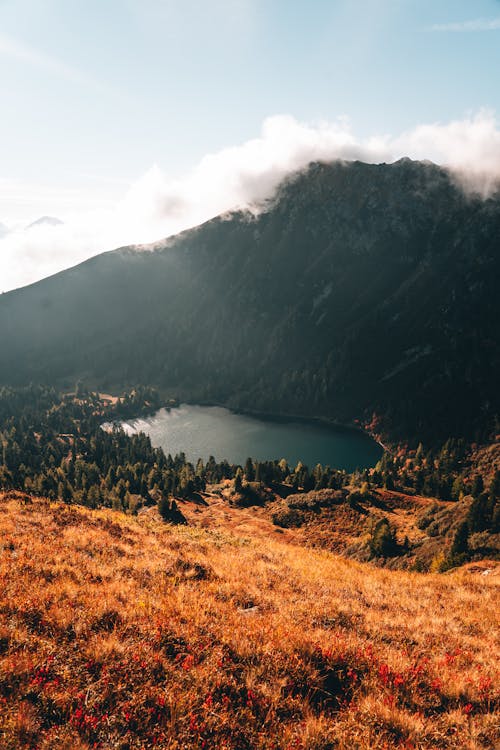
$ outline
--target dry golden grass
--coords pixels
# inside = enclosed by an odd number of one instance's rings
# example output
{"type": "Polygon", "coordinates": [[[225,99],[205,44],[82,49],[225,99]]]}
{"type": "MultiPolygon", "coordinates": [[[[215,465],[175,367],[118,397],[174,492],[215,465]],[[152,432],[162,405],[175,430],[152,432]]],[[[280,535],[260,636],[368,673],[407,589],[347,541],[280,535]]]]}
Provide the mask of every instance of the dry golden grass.
{"type": "Polygon", "coordinates": [[[283,542],[258,523],[235,528],[231,514],[231,528],[169,527],[148,514],[133,518],[106,510],[95,511],[44,501],[3,496],[0,501],[0,748],[81,749],[95,748],[210,748],[240,750],[286,748],[296,750],[411,748],[494,748],[499,738],[496,685],[498,663],[497,576],[463,571],[444,576],[388,571],[283,542]]]}

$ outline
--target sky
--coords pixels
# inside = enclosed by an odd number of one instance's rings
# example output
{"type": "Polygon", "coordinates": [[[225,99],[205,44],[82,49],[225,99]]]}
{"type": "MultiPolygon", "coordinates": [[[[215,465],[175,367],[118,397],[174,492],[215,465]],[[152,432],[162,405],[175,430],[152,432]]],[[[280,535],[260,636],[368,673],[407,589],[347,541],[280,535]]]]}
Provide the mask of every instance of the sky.
{"type": "Polygon", "coordinates": [[[222,0],[0,0],[0,226],[0,292],[21,286],[72,265],[92,255],[125,244],[151,242],[237,206],[251,204],[269,195],[286,173],[316,159],[361,158],[367,161],[390,161],[403,155],[432,159],[471,177],[473,184],[485,193],[500,171],[500,1],[494,0],[222,0]],[[25,227],[44,215],[59,217],[63,224],[25,227]]]}

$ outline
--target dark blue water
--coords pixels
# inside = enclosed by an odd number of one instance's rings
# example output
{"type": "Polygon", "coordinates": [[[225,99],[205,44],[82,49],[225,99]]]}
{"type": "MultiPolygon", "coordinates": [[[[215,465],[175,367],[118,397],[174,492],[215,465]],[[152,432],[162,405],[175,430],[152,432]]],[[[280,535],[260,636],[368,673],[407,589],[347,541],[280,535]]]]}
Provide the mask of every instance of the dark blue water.
{"type": "Polygon", "coordinates": [[[381,446],[361,432],[305,421],[262,419],[232,412],[226,408],[189,405],[184,404],[169,411],[162,409],[150,418],[139,419],[123,423],[124,429],[130,433],[142,431],[149,435],[153,445],[173,455],[183,451],[189,461],[196,462],[199,457],[206,461],[211,454],[218,460],[227,459],[230,463],[243,464],[248,456],[260,461],[285,458],[293,468],[299,460],[311,468],[318,463],[347,471],[374,466],[382,454],[381,446]]]}

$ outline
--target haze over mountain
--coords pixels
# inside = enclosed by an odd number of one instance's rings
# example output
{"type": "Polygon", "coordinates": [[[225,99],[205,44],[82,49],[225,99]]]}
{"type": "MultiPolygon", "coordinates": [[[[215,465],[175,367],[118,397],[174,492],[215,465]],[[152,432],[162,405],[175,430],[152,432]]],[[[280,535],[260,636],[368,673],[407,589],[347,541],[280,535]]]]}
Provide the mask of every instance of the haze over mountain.
{"type": "Polygon", "coordinates": [[[3,238],[0,250],[0,292],[18,288],[70,267],[103,251],[134,243],[147,243],[195,226],[224,212],[251,208],[269,198],[287,175],[315,161],[356,160],[375,164],[394,161],[405,156],[418,160],[430,160],[450,170],[454,180],[467,192],[476,192],[486,197],[497,191],[500,174],[500,128],[494,112],[481,109],[460,119],[420,124],[402,133],[389,135],[375,132],[368,137],[355,132],[348,118],[339,117],[329,121],[302,121],[291,115],[282,114],[265,117],[257,135],[207,153],[178,174],[156,164],[127,180],[112,180],[93,186],[91,190],[60,186],[50,189],[42,184],[13,183],[0,180],[0,202],[6,204],[2,218],[13,230],[3,238]],[[64,210],[65,224],[34,223],[25,231],[35,215],[58,216],[64,210]]]}
{"type": "Polygon", "coordinates": [[[370,418],[373,412],[380,414],[391,434],[406,438],[464,435],[472,439],[477,431],[491,427],[499,406],[498,386],[500,305],[496,287],[499,274],[500,197],[466,196],[446,171],[434,165],[404,159],[394,164],[318,163],[284,181],[274,198],[258,216],[243,212],[230,213],[150,247],[129,247],[106,253],[58,275],[0,298],[0,378],[3,383],[58,382],[72,385],[79,379],[104,387],[139,383],[156,384],[183,398],[224,403],[243,408],[328,416],[344,421],[370,418]]]}
{"type": "Polygon", "coordinates": [[[55,226],[62,225],[64,222],[59,219],[60,218],[49,216],[42,216],[28,225],[26,228],[28,230],[40,226],[55,226]]]}

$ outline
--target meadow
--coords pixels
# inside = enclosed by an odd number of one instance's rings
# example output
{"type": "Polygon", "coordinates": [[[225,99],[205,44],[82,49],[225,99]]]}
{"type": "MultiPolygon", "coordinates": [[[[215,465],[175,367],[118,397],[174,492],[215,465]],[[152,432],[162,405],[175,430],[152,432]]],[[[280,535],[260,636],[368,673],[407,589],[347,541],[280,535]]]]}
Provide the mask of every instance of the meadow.
{"type": "Polygon", "coordinates": [[[259,526],[225,527],[221,517],[215,527],[173,526],[161,520],[155,508],[131,516],[108,509],[93,510],[12,491],[0,495],[0,747],[4,750],[168,749],[213,748],[219,750],[359,750],[452,748],[474,750],[498,747],[498,567],[483,562],[440,574],[388,570],[289,543],[285,535],[259,532],[259,526]]]}

